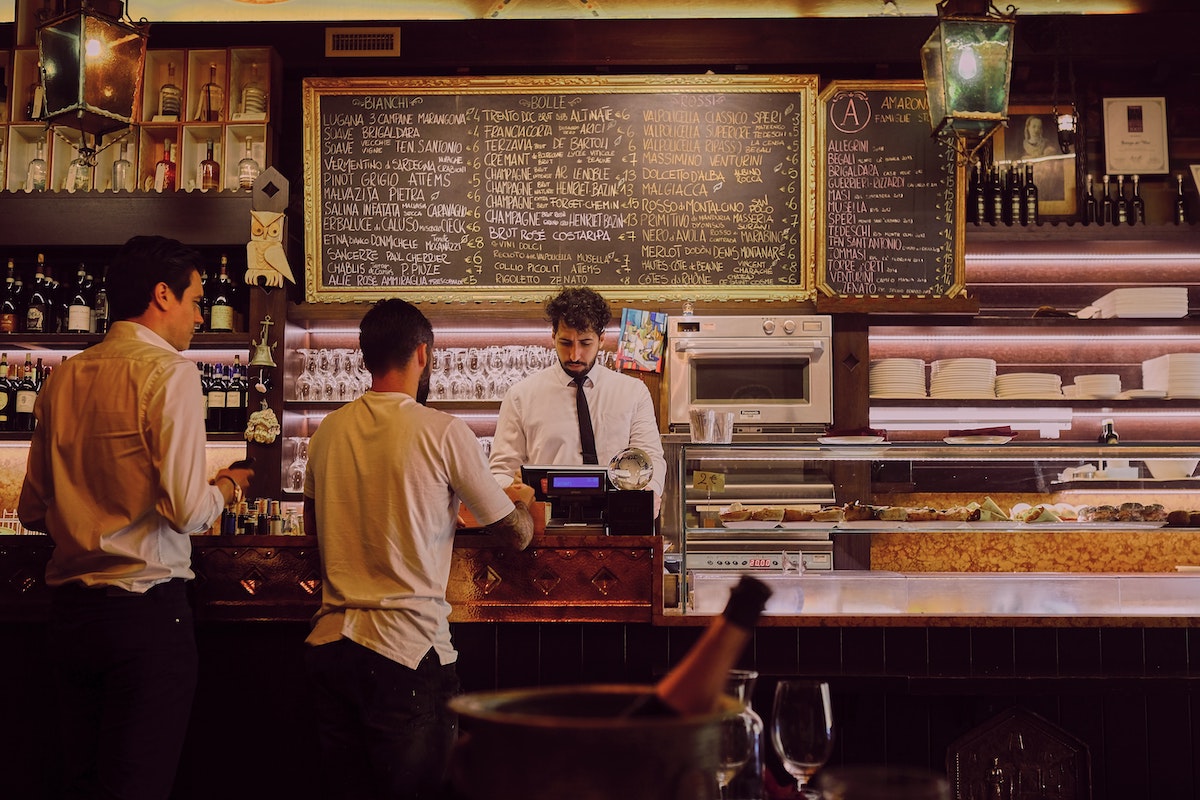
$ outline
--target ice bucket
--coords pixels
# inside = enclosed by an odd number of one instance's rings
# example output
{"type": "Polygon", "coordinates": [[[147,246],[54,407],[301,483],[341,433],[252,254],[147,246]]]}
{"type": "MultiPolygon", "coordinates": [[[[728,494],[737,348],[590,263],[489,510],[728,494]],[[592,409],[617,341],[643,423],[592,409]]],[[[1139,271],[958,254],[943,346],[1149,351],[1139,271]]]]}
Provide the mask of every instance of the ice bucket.
{"type": "Polygon", "coordinates": [[[449,703],[460,716],[462,729],[467,735],[455,752],[452,774],[459,793],[469,800],[713,800],[718,796],[715,778],[721,716],[741,710],[737,701],[727,696],[719,713],[681,717],[620,717],[621,712],[652,687],[620,685],[583,685],[464,694],[449,703]]]}

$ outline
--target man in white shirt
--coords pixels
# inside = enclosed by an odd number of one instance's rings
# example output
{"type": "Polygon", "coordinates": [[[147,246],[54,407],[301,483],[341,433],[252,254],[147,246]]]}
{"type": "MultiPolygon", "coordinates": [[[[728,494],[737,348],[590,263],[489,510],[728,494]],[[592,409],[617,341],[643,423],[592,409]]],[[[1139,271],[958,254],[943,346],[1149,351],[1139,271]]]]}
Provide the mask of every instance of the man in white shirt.
{"type": "Polygon", "coordinates": [[[604,336],[613,316],[607,302],[595,291],[585,287],[565,289],[545,303],[559,364],[545,368],[510,387],[502,401],[491,451],[490,470],[502,486],[517,477],[523,464],[580,465],[594,462],[605,468],[613,456],[628,448],[640,448],[650,456],[654,474],[648,488],[653,490],[657,516],[666,468],[662,444],[649,390],[640,380],[611,370],[597,362],[604,336]],[[594,438],[594,454],[585,454],[580,424],[581,405],[577,401],[577,381],[582,383],[594,438]]]}
{"type": "Polygon", "coordinates": [[[34,406],[36,421],[17,512],[25,527],[48,532],[56,544],[45,577],[54,594],[47,637],[62,736],[62,797],[83,800],[109,796],[153,800],[170,794],[187,727],[197,676],[197,651],[185,581],[192,579],[190,534],[207,532],[224,507],[250,483],[251,469],[221,469],[213,480],[206,480],[205,433],[199,374],[194,363],[178,353],[188,348],[201,310],[200,254],[177,241],[155,236],[138,236],[125,243],[109,267],[108,295],[113,324],[102,342],[67,360],[48,377],[34,406]]]}
{"type": "Polygon", "coordinates": [[[392,298],[373,305],[359,325],[363,362],[372,376],[371,390],[328,415],[311,438],[304,490],[305,529],[317,536],[322,565],[322,602],[307,640],[306,666],[313,686],[322,759],[323,799],[414,800],[439,792],[457,729],[457,719],[445,704],[459,689],[446,595],[460,499],[499,543],[522,551],[533,538],[532,489],[519,483],[502,490],[491,477],[479,442],[465,421],[423,405],[428,394],[433,342],[432,325],[414,305],[392,298]]]}

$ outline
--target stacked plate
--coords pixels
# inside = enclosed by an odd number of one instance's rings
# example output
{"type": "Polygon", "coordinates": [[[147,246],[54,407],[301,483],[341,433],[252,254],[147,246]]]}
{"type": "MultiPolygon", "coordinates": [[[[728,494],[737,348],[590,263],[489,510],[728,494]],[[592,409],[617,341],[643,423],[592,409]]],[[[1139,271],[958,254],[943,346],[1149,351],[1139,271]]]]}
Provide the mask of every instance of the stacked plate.
{"type": "Polygon", "coordinates": [[[1115,290],[1093,302],[1092,306],[1098,309],[1098,318],[1179,318],[1186,317],[1188,313],[1188,292],[1186,287],[1141,287],[1115,290]]]}
{"type": "Polygon", "coordinates": [[[1076,397],[1080,399],[1109,399],[1117,397],[1122,392],[1121,377],[1117,374],[1088,374],[1075,377],[1076,397]]]}
{"type": "Polygon", "coordinates": [[[931,364],[930,396],[937,398],[978,399],[995,399],[996,362],[992,359],[974,358],[938,359],[931,364]]]}
{"type": "Polygon", "coordinates": [[[1200,353],[1174,353],[1147,360],[1142,363],[1144,389],[1165,391],[1167,399],[1200,399],[1200,353]]]}
{"type": "Polygon", "coordinates": [[[871,397],[882,398],[926,398],[925,362],[921,359],[911,358],[886,358],[872,361],[870,365],[869,392],[871,397]]]}
{"type": "Polygon", "coordinates": [[[1022,372],[997,375],[995,379],[995,393],[998,398],[1011,399],[1049,399],[1062,398],[1061,377],[1053,373],[1033,373],[1022,372]]]}

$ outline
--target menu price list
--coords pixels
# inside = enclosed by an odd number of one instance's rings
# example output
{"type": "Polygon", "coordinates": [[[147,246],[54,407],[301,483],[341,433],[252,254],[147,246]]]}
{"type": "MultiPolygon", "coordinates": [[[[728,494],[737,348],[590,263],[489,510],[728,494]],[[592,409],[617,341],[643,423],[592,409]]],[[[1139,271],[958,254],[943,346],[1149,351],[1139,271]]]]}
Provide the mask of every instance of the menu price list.
{"type": "Polygon", "coordinates": [[[955,279],[956,160],[953,148],[932,137],[924,91],[850,89],[831,93],[825,106],[824,191],[824,284],[841,296],[944,295],[950,291],[955,279]]]}
{"type": "Polygon", "coordinates": [[[801,98],[790,93],[645,93],[621,94],[515,94],[455,95],[336,94],[320,97],[319,219],[322,286],[332,289],[443,287],[552,288],[572,284],[620,286],[714,286],[793,285],[800,283],[801,126],[805,123],[801,98]]]}

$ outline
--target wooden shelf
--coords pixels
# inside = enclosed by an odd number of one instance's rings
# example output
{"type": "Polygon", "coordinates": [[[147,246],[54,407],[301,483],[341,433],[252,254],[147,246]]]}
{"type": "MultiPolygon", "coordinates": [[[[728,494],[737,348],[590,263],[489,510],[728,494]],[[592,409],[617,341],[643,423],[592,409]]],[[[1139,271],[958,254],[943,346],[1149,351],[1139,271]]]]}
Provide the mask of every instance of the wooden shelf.
{"type": "MultiPolygon", "coordinates": [[[[104,338],[104,334],[78,333],[50,334],[22,333],[0,333],[0,348],[9,351],[74,350],[83,349],[99,342],[104,338]]],[[[250,340],[249,333],[198,333],[193,338],[189,350],[232,349],[248,349],[250,340]]]]}

